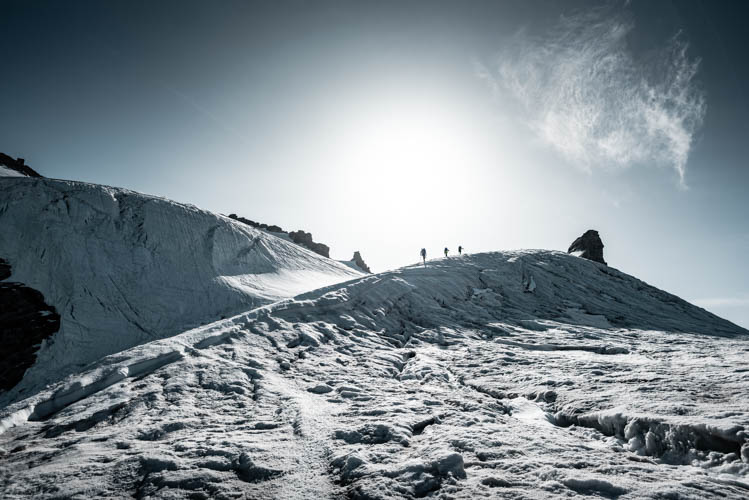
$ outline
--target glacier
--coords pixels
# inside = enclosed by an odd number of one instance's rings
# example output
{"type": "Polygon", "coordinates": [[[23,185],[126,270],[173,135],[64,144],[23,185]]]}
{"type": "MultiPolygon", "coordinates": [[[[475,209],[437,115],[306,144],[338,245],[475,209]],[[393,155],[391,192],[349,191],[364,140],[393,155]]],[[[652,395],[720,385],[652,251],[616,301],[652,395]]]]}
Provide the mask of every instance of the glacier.
{"type": "Polygon", "coordinates": [[[192,206],[123,189],[79,182],[22,177],[5,177],[0,184],[0,257],[11,263],[11,281],[17,281],[42,293],[45,299],[61,316],[60,330],[41,345],[35,362],[18,386],[0,397],[0,404],[34,392],[47,383],[74,372],[105,355],[225,317],[312,289],[361,276],[360,272],[263,231],[192,206]]]}
{"type": "Polygon", "coordinates": [[[42,349],[30,372],[37,384],[27,392],[12,391],[0,407],[0,495],[4,498],[389,498],[746,498],[749,491],[749,331],[609,266],[552,250],[501,251],[437,259],[367,276],[278,238],[187,205],[111,188],[70,182],[7,179],[0,183],[0,223],[14,239],[0,236],[0,255],[13,265],[13,277],[41,291],[73,329],[72,317],[87,320],[72,338],[107,347],[99,351],[56,340],[42,349]],[[124,295],[149,322],[148,336],[127,325],[136,315],[122,303],[124,295]],[[82,356],[78,364],[59,371],[58,356],[82,356]],[[103,273],[109,270],[125,283],[121,295],[103,273]],[[84,288],[103,299],[99,309],[85,298],[84,288]],[[78,306],[68,312],[65,296],[78,306]]]}

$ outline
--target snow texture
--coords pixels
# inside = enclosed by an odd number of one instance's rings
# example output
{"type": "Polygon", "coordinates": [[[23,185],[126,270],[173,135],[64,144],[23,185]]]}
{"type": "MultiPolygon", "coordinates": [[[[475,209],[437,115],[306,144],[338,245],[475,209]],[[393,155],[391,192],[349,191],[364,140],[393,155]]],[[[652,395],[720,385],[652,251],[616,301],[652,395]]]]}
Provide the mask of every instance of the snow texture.
{"type": "Polygon", "coordinates": [[[344,265],[262,231],[191,206],[122,189],[77,182],[22,177],[0,180],[0,256],[12,265],[11,281],[21,282],[41,292],[61,316],[61,330],[41,346],[36,361],[16,388],[0,397],[0,405],[31,394],[45,384],[76,371],[97,358],[179,332],[305,291],[362,276],[344,265]]]}
{"type": "Polygon", "coordinates": [[[25,175],[4,165],[0,165],[0,177],[26,177],[25,175]]]}
{"type": "Polygon", "coordinates": [[[612,268],[560,252],[519,250],[440,259],[309,292],[167,338],[154,340],[107,357],[0,412],[0,487],[5,498],[86,498],[96,496],[148,498],[536,498],[745,498],[749,492],[749,411],[748,332],[701,309],[612,268]]]}

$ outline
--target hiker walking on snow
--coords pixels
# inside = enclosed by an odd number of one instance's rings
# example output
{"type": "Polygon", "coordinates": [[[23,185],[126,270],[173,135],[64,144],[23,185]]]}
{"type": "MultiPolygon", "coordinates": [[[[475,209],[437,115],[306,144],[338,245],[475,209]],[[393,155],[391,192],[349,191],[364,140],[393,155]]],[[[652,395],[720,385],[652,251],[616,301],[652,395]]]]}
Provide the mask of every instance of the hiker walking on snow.
{"type": "Polygon", "coordinates": [[[461,246],[458,247],[459,255],[462,255],[462,251],[463,247],[461,246]]]}
{"type": "Polygon", "coordinates": [[[420,252],[420,256],[422,257],[424,266],[425,266],[426,253],[426,249],[424,248],[422,248],[420,252]]]}
{"type": "Polygon", "coordinates": [[[446,246],[444,250],[445,257],[449,256],[448,255],[449,250],[446,246]]]}

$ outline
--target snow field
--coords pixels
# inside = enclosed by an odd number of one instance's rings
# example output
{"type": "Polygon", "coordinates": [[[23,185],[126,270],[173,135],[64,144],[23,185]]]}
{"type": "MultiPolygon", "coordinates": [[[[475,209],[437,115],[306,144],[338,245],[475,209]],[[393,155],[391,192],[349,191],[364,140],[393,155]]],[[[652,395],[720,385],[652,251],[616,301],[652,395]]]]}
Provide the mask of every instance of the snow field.
{"type": "Polygon", "coordinates": [[[0,476],[6,497],[127,496],[158,498],[310,498],[403,498],[426,497],[476,498],[603,497],[632,498],[745,498],[748,490],[749,374],[744,368],[749,342],[745,331],[611,268],[556,252],[529,251],[471,255],[374,275],[288,299],[222,321],[112,355],[83,372],[1,411],[7,428],[0,438],[0,476]],[[537,288],[526,292],[531,276],[537,288]]]}

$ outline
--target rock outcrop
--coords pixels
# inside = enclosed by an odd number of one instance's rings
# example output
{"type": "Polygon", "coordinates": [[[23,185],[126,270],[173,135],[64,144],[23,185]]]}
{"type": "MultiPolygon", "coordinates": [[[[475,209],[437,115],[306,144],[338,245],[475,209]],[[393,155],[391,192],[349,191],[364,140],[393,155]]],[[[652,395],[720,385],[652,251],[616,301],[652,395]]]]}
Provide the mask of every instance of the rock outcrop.
{"type": "Polygon", "coordinates": [[[327,245],[320,243],[314,241],[311,233],[306,232],[302,230],[287,232],[279,226],[260,223],[254,221],[234,214],[229,214],[228,217],[234,220],[238,221],[256,228],[275,233],[284,233],[295,243],[304,247],[324,257],[329,258],[329,253],[330,249],[327,245]]]}
{"type": "Polygon", "coordinates": [[[6,154],[0,153],[0,166],[4,166],[19,173],[29,177],[42,177],[40,174],[27,165],[25,165],[25,160],[21,158],[14,159],[6,154]]]}
{"type": "Polygon", "coordinates": [[[606,265],[603,255],[603,250],[604,246],[597,231],[592,229],[587,231],[573,242],[568,249],[568,253],[582,252],[578,256],[606,265]]]}
{"type": "Polygon", "coordinates": [[[256,222],[234,214],[229,214],[229,218],[233,219],[248,225],[252,227],[257,228],[271,232],[275,232],[280,233],[285,232],[280,226],[274,225],[270,225],[256,222]]]}
{"type": "Polygon", "coordinates": [[[367,273],[372,273],[370,269],[367,265],[363,260],[359,251],[355,251],[352,260],[356,266],[360,268],[363,271],[367,273]]]}
{"type": "Polygon", "coordinates": [[[311,234],[302,230],[298,230],[287,233],[293,242],[302,245],[316,253],[325,257],[329,258],[329,247],[325,244],[314,242],[311,234]]]}
{"type": "MultiPolygon", "coordinates": [[[[42,342],[60,329],[60,316],[53,307],[45,303],[43,295],[38,291],[16,282],[0,281],[0,339],[0,392],[11,389],[20,381],[28,368],[34,364],[37,352],[42,342]]],[[[0,280],[8,279],[11,274],[11,266],[4,260],[0,258],[0,280]]]]}

